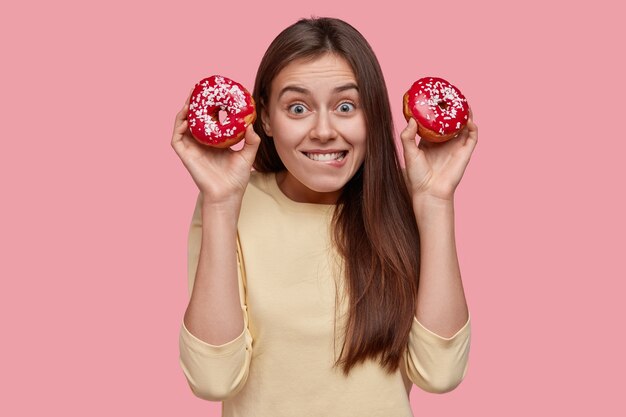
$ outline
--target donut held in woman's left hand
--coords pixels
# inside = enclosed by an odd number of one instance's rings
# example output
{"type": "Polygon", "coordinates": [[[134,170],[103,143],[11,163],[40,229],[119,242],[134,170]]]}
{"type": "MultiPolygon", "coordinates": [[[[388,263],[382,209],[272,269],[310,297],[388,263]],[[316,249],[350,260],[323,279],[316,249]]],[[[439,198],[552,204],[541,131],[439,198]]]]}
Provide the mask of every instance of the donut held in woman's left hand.
{"type": "Polygon", "coordinates": [[[224,76],[214,75],[198,82],[195,86],[190,99],[187,119],[192,136],[200,143],[217,148],[227,148],[239,142],[244,138],[246,127],[255,121],[256,117],[255,103],[250,93],[240,84],[224,76]],[[225,113],[220,118],[220,111],[225,113]]]}
{"type": "Polygon", "coordinates": [[[426,77],[417,80],[405,94],[403,98],[403,112],[407,122],[413,117],[416,121],[418,126],[418,135],[424,139],[433,142],[444,142],[456,136],[466,126],[469,115],[469,106],[466,98],[456,87],[444,79],[433,77],[426,77]]]}

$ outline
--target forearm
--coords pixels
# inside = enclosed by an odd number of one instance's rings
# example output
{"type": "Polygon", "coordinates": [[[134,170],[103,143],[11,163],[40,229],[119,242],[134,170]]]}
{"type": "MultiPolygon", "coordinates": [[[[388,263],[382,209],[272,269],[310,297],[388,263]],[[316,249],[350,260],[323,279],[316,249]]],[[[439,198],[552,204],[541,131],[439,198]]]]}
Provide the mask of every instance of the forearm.
{"type": "Polygon", "coordinates": [[[417,320],[428,329],[437,334],[444,337],[452,337],[467,321],[469,316],[462,283],[456,249],[454,223],[454,201],[431,200],[415,200],[413,206],[420,235],[421,259],[416,315],[417,320]]]}
{"type": "Polygon", "coordinates": [[[191,297],[184,318],[185,326],[194,336],[212,345],[220,345],[233,340],[242,333],[244,324],[243,313],[240,304],[236,248],[237,224],[239,209],[217,208],[207,204],[202,205],[202,240],[198,264],[191,297]]]}

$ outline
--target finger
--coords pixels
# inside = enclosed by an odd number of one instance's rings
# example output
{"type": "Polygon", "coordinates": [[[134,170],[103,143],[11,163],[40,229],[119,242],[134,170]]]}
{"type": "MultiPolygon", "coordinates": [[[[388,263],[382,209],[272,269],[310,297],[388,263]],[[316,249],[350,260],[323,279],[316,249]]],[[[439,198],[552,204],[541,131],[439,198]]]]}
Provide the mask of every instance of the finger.
{"type": "MultiPolygon", "coordinates": [[[[190,91],[186,101],[182,108],[177,114],[175,118],[175,126],[178,126],[183,120],[187,120],[188,115],[189,111],[189,107],[190,101],[193,91],[195,87],[190,90],[190,91]]],[[[186,126],[185,128],[182,132],[186,131],[186,126]]]]}
{"type": "Polygon", "coordinates": [[[181,135],[183,135],[188,129],[189,122],[188,124],[188,122],[185,118],[184,120],[180,120],[176,125],[174,129],[174,134],[181,135]]]}
{"type": "Polygon", "coordinates": [[[460,134],[459,134],[462,146],[460,147],[460,151],[456,155],[451,166],[451,170],[458,173],[459,178],[463,176],[471,158],[472,153],[477,142],[477,134],[476,126],[472,119],[470,118],[460,134]]]}
{"type": "Polygon", "coordinates": [[[467,125],[470,132],[478,133],[478,127],[474,120],[472,119],[469,120],[467,125]]]}
{"type": "Polygon", "coordinates": [[[192,94],[195,86],[190,89],[187,99],[185,103],[180,111],[176,114],[171,144],[174,149],[178,152],[178,151],[183,149],[184,138],[184,134],[188,129],[188,122],[187,118],[189,109],[189,105],[192,94]]]}
{"type": "Polygon", "coordinates": [[[176,113],[175,123],[180,123],[180,121],[185,120],[187,119],[189,106],[187,105],[189,104],[185,104],[177,114],[176,113]]]}
{"type": "Polygon", "coordinates": [[[403,142],[408,141],[414,142],[417,134],[417,124],[413,118],[410,118],[408,123],[404,130],[402,131],[400,135],[401,139],[403,142]]]}
{"type": "Polygon", "coordinates": [[[185,149],[184,140],[184,134],[187,130],[188,126],[188,122],[184,119],[179,125],[175,126],[174,131],[172,136],[171,145],[177,152],[181,151],[185,149]]]}
{"type": "Polygon", "coordinates": [[[172,146],[176,146],[180,144],[184,143],[184,138],[185,134],[188,130],[189,124],[188,120],[186,118],[186,111],[185,107],[177,114],[173,130],[172,139],[172,146]]]}
{"type": "MultiPolygon", "coordinates": [[[[188,115],[188,106],[186,103],[181,110],[176,114],[174,122],[174,132],[179,131],[183,122],[188,123],[187,117],[188,115]]],[[[185,131],[186,129],[186,125],[185,127],[181,133],[185,131]]]]}
{"type": "Polygon", "coordinates": [[[461,131],[452,139],[460,141],[463,145],[464,144],[468,135],[468,130],[467,123],[461,130],[461,131]]]}
{"type": "Polygon", "coordinates": [[[176,114],[174,122],[174,130],[176,130],[179,125],[184,121],[187,121],[189,108],[188,104],[185,104],[180,111],[176,114]]]}
{"type": "Polygon", "coordinates": [[[404,152],[405,161],[416,159],[419,153],[418,145],[416,142],[416,138],[418,129],[416,121],[411,117],[405,129],[400,134],[402,144],[404,152]]]}
{"type": "Polygon", "coordinates": [[[476,146],[478,139],[478,127],[471,118],[468,122],[466,127],[467,131],[467,137],[464,146],[468,147],[470,154],[476,146]]]}
{"type": "Polygon", "coordinates": [[[467,125],[464,130],[466,135],[466,137],[462,147],[461,148],[459,154],[459,158],[457,158],[454,169],[456,169],[460,173],[461,177],[465,171],[468,164],[471,158],[473,152],[477,144],[477,127],[472,120],[469,120],[467,125]]]}
{"type": "Polygon", "coordinates": [[[253,124],[247,125],[246,132],[244,138],[244,145],[240,151],[243,157],[249,162],[250,166],[252,166],[261,141],[261,139],[258,134],[254,131],[253,124]]]}

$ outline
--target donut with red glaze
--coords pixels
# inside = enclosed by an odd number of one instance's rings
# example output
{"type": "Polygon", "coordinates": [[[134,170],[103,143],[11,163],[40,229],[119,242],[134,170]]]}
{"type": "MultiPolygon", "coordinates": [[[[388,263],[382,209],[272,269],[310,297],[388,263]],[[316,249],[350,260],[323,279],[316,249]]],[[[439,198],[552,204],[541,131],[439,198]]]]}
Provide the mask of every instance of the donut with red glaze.
{"type": "Polygon", "coordinates": [[[444,79],[435,77],[427,77],[416,80],[403,97],[403,112],[407,122],[413,117],[417,121],[419,137],[432,142],[444,142],[454,137],[466,126],[469,116],[469,106],[466,98],[456,87],[444,79]]]}
{"type": "Polygon", "coordinates": [[[206,145],[219,148],[227,148],[241,141],[244,137],[247,126],[256,120],[256,108],[254,100],[250,93],[240,84],[226,77],[219,75],[213,75],[198,82],[193,89],[190,99],[187,119],[192,136],[199,142],[206,145]],[[220,111],[224,113],[220,117],[220,111]]]}

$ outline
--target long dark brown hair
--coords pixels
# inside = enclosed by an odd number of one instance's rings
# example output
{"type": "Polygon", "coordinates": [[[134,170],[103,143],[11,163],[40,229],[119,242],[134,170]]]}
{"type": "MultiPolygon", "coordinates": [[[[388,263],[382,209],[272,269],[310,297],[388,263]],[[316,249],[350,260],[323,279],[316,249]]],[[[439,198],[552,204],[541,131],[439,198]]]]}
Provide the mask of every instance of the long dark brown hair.
{"type": "MultiPolygon", "coordinates": [[[[379,63],[370,45],[356,29],[342,20],[331,18],[313,18],[300,20],[281,32],[270,45],[259,65],[253,95],[261,113],[269,101],[271,83],[280,71],[292,61],[302,58],[314,59],[329,52],[343,57],[351,66],[357,81],[367,132],[364,163],[342,191],[333,216],[333,239],[345,266],[346,291],[349,299],[349,307],[342,350],[334,365],[341,365],[344,373],[348,375],[352,367],[369,358],[376,360],[391,374],[397,370],[408,342],[409,333],[415,316],[420,261],[419,236],[408,191],[402,174],[394,141],[394,129],[387,90],[379,63]]],[[[253,126],[262,139],[254,164],[256,170],[262,172],[278,172],[285,169],[272,140],[266,135],[259,116],[253,126]]]]}

